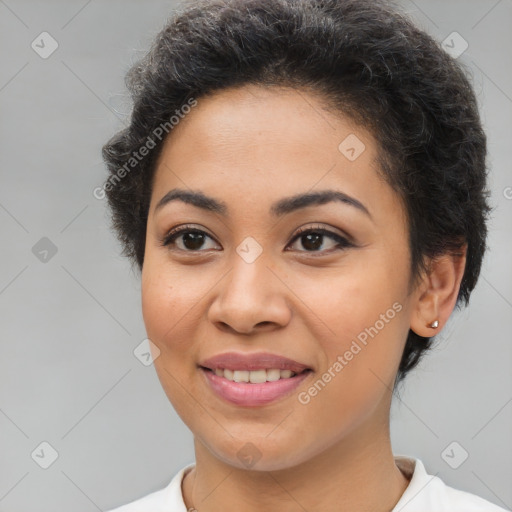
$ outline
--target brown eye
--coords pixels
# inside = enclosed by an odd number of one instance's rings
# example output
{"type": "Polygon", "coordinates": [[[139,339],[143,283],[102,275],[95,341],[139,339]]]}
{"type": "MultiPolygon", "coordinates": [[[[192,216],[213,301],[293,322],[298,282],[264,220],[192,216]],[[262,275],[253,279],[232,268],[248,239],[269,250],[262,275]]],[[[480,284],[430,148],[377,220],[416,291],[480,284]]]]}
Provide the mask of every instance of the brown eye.
{"type": "Polygon", "coordinates": [[[170,247],[189,252],[199,251],[204,248],[204,244],[208,239],[213,240],[208,234],[201,230],[195,229],[188,227],[181,227],[178,229],[171,230],[164,238],[161,242],[163,246],[170,247]]]}
{"type": "Polygon", "coordinates": [[[335,233],[323,228],[309,228],[301,231],[297,234],[293,240],[293,242],[300,240],[301,244],[306,250],[301,252],[331,252],[332,249],[344,249],[353,246],[347,239],[335,233]],[[321,251],[325,238],[329,238],[332,242],[330,246],[321,251]]]}
{"type": "MultiPolygon", "coordinates": [[[[345,238],[335,233],[324,228],[319,227],[317,228],[309,228],[301,230],[292,240],[292,244],[299,240],[304,250],[298,249],[299,252],[314,253],[322,254],[344,249],[355,246],[345,238]],[[331,242],[325,247],[326,239],[331,242]]],[[[182,226],[172,230],[166,234],[160,244],[174,250],[174,249],[186,252],[203,252],[209,249],[215,249],[215,246],[206,247],[208,240],[214,241],[212,237],[202,230],[188,226],[182,226]]]]}

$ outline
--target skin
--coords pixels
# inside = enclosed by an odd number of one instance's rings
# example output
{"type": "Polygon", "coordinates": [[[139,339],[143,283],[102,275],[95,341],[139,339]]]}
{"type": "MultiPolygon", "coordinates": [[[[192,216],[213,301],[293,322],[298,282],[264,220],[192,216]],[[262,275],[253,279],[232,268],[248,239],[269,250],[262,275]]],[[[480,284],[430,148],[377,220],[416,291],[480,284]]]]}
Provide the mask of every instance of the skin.
{"type": "Polygon", "coordinates": [[[194,436],[196,467],[186,475],[182,487],[185,504],[202,512],[228,510],[293,512],[342,510],[384,512],[393,509],[409,482],[395,464],[390,442],[389,417],[393,385],[409,328],[426,337],[439,332],[453,311],[466,258],[444,255],[432,262],[430,273],[422,276],[412,291],[406,215],[400,198],[377,173],[377,143],[372,134],[346,117],[323,110],[319,98],[311,93],[289,89],[245,86],[226,90],[198,99],[198,105],[176,126],[166,140],[158,159],[150,204],[142,279],[142,308],[148,336],[160,351],[154,363],[166,395],[194,436]],[[272,352],[306,364],[314,370],[295,392],[263,407],[242,407],[226,402],[211,391],[197,365],[211,356],[228,351],[247,353],[272,352]],[[397,302],[402,308],[332,380],[305,405],[298,401],[298,394],[309,389],[349,348],[356,336],[375,323],[397,302]],[[340,201],[310,206],[277,219],[270,214],[270,204],[287,196],[326,189],[340,190],[364,204],[370,215],[340,201]],[[176,200],[155,211],[156,203],[174,188],[199,191],[225,203],[230,214],[222,216],[176,200]],[[328,236],[320,237],[317,250],[303,237],[296,237],[297,229],[320,226],[353,241],[353,246],[341,248],[328,236]],[[187,224],[209,235],[196,247],[179,235],[172,246],[163,246],[161,241],[172,228],[187,224]],[[353,133],[365,144],[365,150],[352,162],[338,150],[339,143],[353,133]],[[260,257],[248,264],[235,250],[246,237],[253,237],[263,249],[260,257]],[[250,469],[236,454],[250,441],[261,457],[250,469]],[[436,318],[440,324],[436,330],[428,327],[436,318]]]}

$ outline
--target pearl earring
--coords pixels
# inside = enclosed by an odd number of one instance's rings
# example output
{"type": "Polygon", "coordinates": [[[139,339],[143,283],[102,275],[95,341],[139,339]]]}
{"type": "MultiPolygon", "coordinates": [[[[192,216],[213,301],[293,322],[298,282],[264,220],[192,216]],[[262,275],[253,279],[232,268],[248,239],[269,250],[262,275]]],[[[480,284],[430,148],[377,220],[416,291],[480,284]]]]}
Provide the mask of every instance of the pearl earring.
{"type": "Polygon", "coordinates": [[[436,320],[430,324],[430,327],[434,329],[438,327],[439,323],[438,320],[436,320]]]}

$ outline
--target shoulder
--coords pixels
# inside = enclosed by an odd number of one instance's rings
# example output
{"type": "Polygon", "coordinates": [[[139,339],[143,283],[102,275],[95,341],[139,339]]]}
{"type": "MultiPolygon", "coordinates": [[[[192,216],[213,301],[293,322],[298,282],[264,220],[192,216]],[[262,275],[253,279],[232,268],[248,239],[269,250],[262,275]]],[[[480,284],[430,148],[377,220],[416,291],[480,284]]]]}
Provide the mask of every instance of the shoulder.
{"type": "Polygon", "coordinates": [[[172,479],[170,483],[164,488],[151,493],[129,503],[113,509],[109,509],[107,512],[169,512],[171,505],[173,511],[179,512],[186,510],[183,501],[181,488],[181,484],[184,476],[187,471],[195,465],[189,464],[181,469],[172,479]]]}
{"type": "Polygon", "coordinates": [[[121,506],[114,509],[111,509],[105,512],[146,512],[153,511],[157,512],[162,510],[161,505],[164,501],[165,489],[161,489],[161,490],[151,493],[127,504],[121,506]]]}
{"type": "Polygon", "coordinates": [[[392,512],[507,512],[507,510],[477,495],[448,486],[438,477],[427,472],[421,460],[402,456],[395,456],[395,460],[398,467],[410,475],[412,474],[409,485],[392,512]]]}

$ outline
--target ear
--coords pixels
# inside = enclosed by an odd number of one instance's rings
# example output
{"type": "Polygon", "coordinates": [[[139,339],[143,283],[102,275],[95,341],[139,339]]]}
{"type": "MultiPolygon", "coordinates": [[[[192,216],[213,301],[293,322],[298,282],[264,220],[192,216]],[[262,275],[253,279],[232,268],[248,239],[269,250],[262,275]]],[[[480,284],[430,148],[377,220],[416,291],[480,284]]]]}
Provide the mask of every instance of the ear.
{"type": "Polygon", "coordinates": [[[430,260],[429,269],[421,279],[415,291],[416,297],[411,314],[411,321],[410,328],[418,335],[424,337],[430,337],[438,334],[446,323],[455,306],[465,268],[467,248],[466,243],[458,253],[447,253],[430,260]],[[437,320],[439,325],[433,329],[430,325],[437,320]]]}

